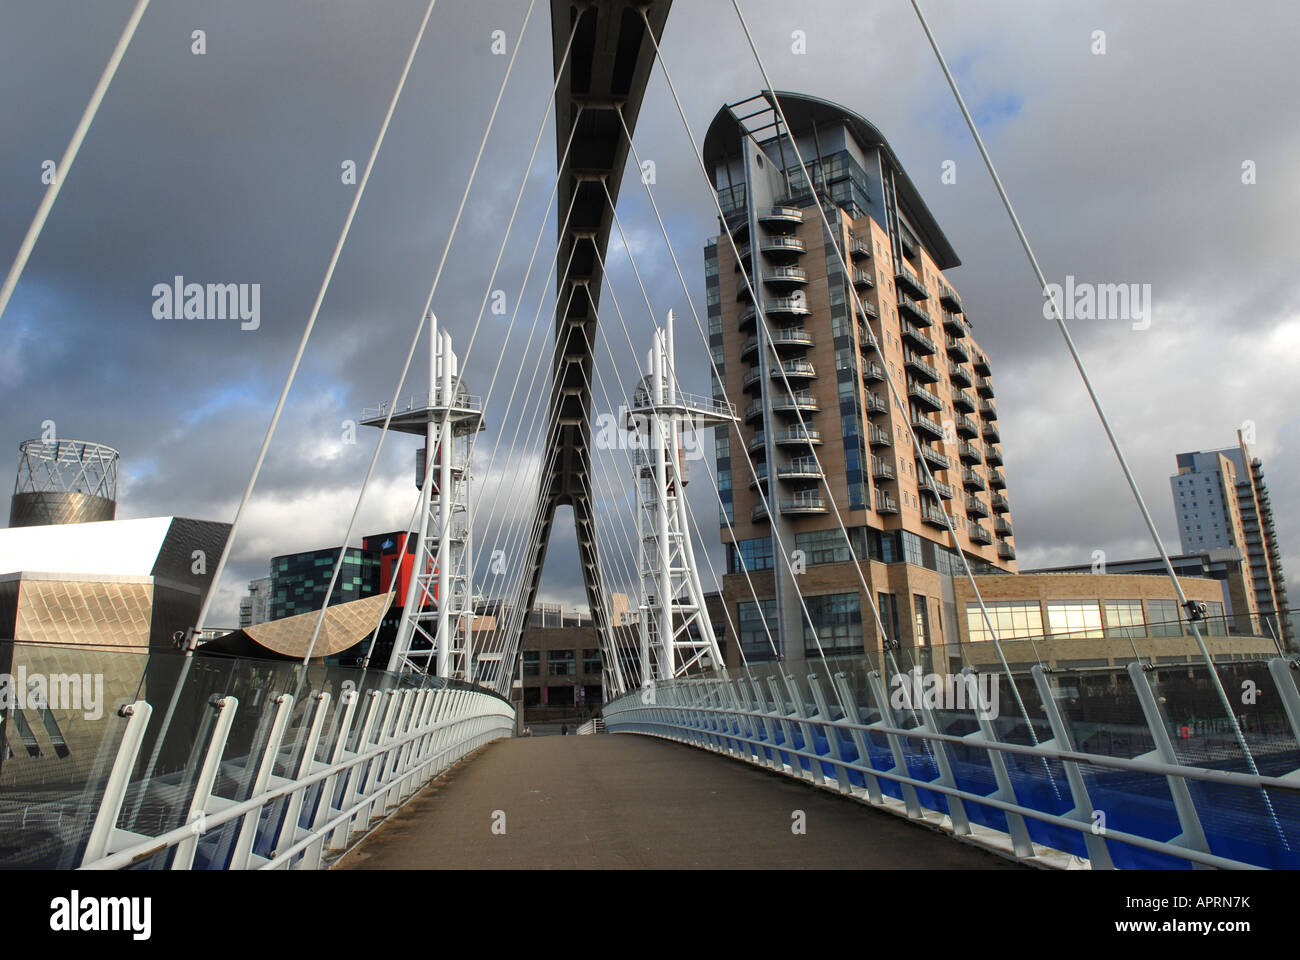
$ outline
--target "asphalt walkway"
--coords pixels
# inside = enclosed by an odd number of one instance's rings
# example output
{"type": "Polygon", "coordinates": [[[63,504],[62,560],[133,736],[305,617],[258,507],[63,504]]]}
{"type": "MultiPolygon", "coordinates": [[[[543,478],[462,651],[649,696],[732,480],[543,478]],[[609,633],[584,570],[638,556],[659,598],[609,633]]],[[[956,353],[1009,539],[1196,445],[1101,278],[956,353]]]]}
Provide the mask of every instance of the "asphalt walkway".
{"type": "Polygon", "coordinates": [[[537,869],[845,868],[854,869],[1017,868],[1015,864],[894,816],[751,766],[681,745],[632,734],[509,739],[491,743],[428,787],[337,865],[343,869],[514,868],[537,869]]]}

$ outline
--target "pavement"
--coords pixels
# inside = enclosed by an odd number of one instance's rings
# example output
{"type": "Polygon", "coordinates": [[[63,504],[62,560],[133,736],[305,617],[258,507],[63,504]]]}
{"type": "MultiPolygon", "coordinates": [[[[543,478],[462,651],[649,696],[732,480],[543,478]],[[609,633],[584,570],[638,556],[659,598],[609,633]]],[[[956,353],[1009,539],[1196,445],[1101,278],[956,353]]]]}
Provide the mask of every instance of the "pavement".
{"type": "Polygon", "coordinates": [[[1020,869],[1018,865],[923,826],[752,766],[679,744],[636,735],[509,738],[485,746],[432,783],[336,865],[335,869],[1020,869]]]}

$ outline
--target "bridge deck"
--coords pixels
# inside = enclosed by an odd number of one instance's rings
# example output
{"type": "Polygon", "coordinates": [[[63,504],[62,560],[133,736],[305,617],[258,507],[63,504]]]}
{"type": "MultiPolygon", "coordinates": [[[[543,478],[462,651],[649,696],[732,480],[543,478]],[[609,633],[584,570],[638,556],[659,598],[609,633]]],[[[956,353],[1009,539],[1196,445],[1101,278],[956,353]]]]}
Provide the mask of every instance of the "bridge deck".
{"type": "Polygon", "coordinates": [[[638,736],[606,735],[511,739],[495,742],[430,786],[338,864],[351,869],[488,868],[1016,868],[1015,864],[893,816],[777,776],[680,745],[638,736]],[[806,835],[795,835],[791,829],[795,810],[806,813],[806,835]],[[505,835],[492,833],[494,811],[505,812],[505,835]]]}

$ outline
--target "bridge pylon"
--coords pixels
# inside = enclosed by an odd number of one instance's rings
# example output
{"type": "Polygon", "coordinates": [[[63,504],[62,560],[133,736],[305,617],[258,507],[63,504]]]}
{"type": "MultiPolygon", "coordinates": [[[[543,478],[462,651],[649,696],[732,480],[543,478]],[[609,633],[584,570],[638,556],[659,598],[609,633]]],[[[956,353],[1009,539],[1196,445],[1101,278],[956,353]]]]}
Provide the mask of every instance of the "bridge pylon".
{"type": "MultiPolygon", "coordinates": [[[[451,347],[451,335],[438,327],[436,318],[430,313],[429,390],[425,397],[412,397],[392,413],[387,429],[424,436],[425,446],[417,455],[416,483],[421,495],[413,563],[387,670],[433,673],[441,677],[473,681],[472,516],[470,497],[471,456],[474,438],[484,426],[481,398],[471,395],[458,372],[458,359],[451,347]]],[[[387,403],[365,410],[361,424],[383,428],[388,413],[387,403]]],[[[400,559],[392,575],[397,576],[403,563],[400,559]]]]}
{"type": "Polygon", "coordinates": [[[702,451],[696,434],[711,427],[736,422],[735,407],[725,402],[678,391],[675,373],[673,314],[670,310],[664,328],[656,327],[653,344],[647,358],[647,370],[634,391],[625,426],[637,433],[639,440],[634,460],[638,500],[637,519],[639,536],[638,571],[642,584],[639,624],[642,686],[694,672],[724,664],[705,604],[688,523],[684,489],[688,479],[688,453],[702,451]]]}

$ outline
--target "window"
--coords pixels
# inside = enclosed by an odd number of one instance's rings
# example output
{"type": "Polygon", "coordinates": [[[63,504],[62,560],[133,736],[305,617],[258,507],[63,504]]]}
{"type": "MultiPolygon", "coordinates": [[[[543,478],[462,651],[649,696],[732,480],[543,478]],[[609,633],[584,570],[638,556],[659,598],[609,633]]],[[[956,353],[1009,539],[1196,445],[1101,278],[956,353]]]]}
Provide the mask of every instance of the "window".
{"type": "Polygon", "coordinates": [[[1147,622],[1149,626],[1149,635],[1153,637],[1174,637],[1181,636],[1183,631],[1180,622],[1180,611],[1176,600],[1148,599],[1146,603],[1147,609],[1147,622]]]}
{"type": "Polygon", "coordinates": [[[523,651],[522,656],[522,667],[524,676],[540,676],[540,651],[523,651]]]}
{"type": "Polygon", "coordinates": [[[861,652],[863,648],[860,595],[856,593],[809,596],[805,601],[807,608],[803,629],[805,656],[817,656],[824,651],[828,656],[836,653],[861,652]]]}
{"type": "MultiPolygon", "coordinates": [[[[843,562],[850,561],[849,546],[843,533],[837,529],[796,534],[796,549],[802,551],[807,565],[843,562]]],[[[851,537],[858,528],[850,528],[851,537]]]]}
{"type": "Polygon", "coordinates": [[[1099,638],[1103,636],[1100,608],[1096,601],[1049,601],[1048,606],[1048,623],[1050,632],[1054,635],[1066,635],[1072,638],[1099,638]]]}
{"type": "Polygon", "coordinates": [[[602,670],[602,663],[599,649],[583,649],[583,667],[582,672],[585,674],[600,674],[602,670]]]}
{"type": "MultiPolygon", "coordinates": [[[[1008,601],[985,603],[988,617],[999,640],[1015,638],[1041,637],[1043,633],[1041,605],[1037,602],[1020,602],[1008,601]]],[[[967,621],[969,637],[972,642],[993,640],[993,636],[988,629],[978,603],[971,602],[967,604],[967,621]]]]}
{"type": "Polygon", "coordinates": [[[759,605],[753,602],[740,602],[737,606],[737,626],[741,647],[748,661],[768,661],[778,658],[779,650],[774,654],[773,645],[780,643],[776,618],[776,602],[774,598],[762,600],[762,610],[760,614],[759,605]]]}
{"type": "Polygon", "coordinates": [[[773,569],[772,539],[768,537],[740,541],[734,545],[729,545],[728,554],[728,568],[730,573],[738,573],[744,570],[752,571],[773,569]]]}
{"type": "Polygon", "coordinates": [[[573,649],[567,650],[553,650],[548,652],[547,660],[548,666],[548,675],[553,676],[573,675],[577,669],[573,649]]]}
{"type": "Polygon", "coordinates": [[[1130,638],[1145,636],[1145,621],[1143,615],[1141,600],[1105,600],[1104,607],[1106,637],[1130,638]]]}

